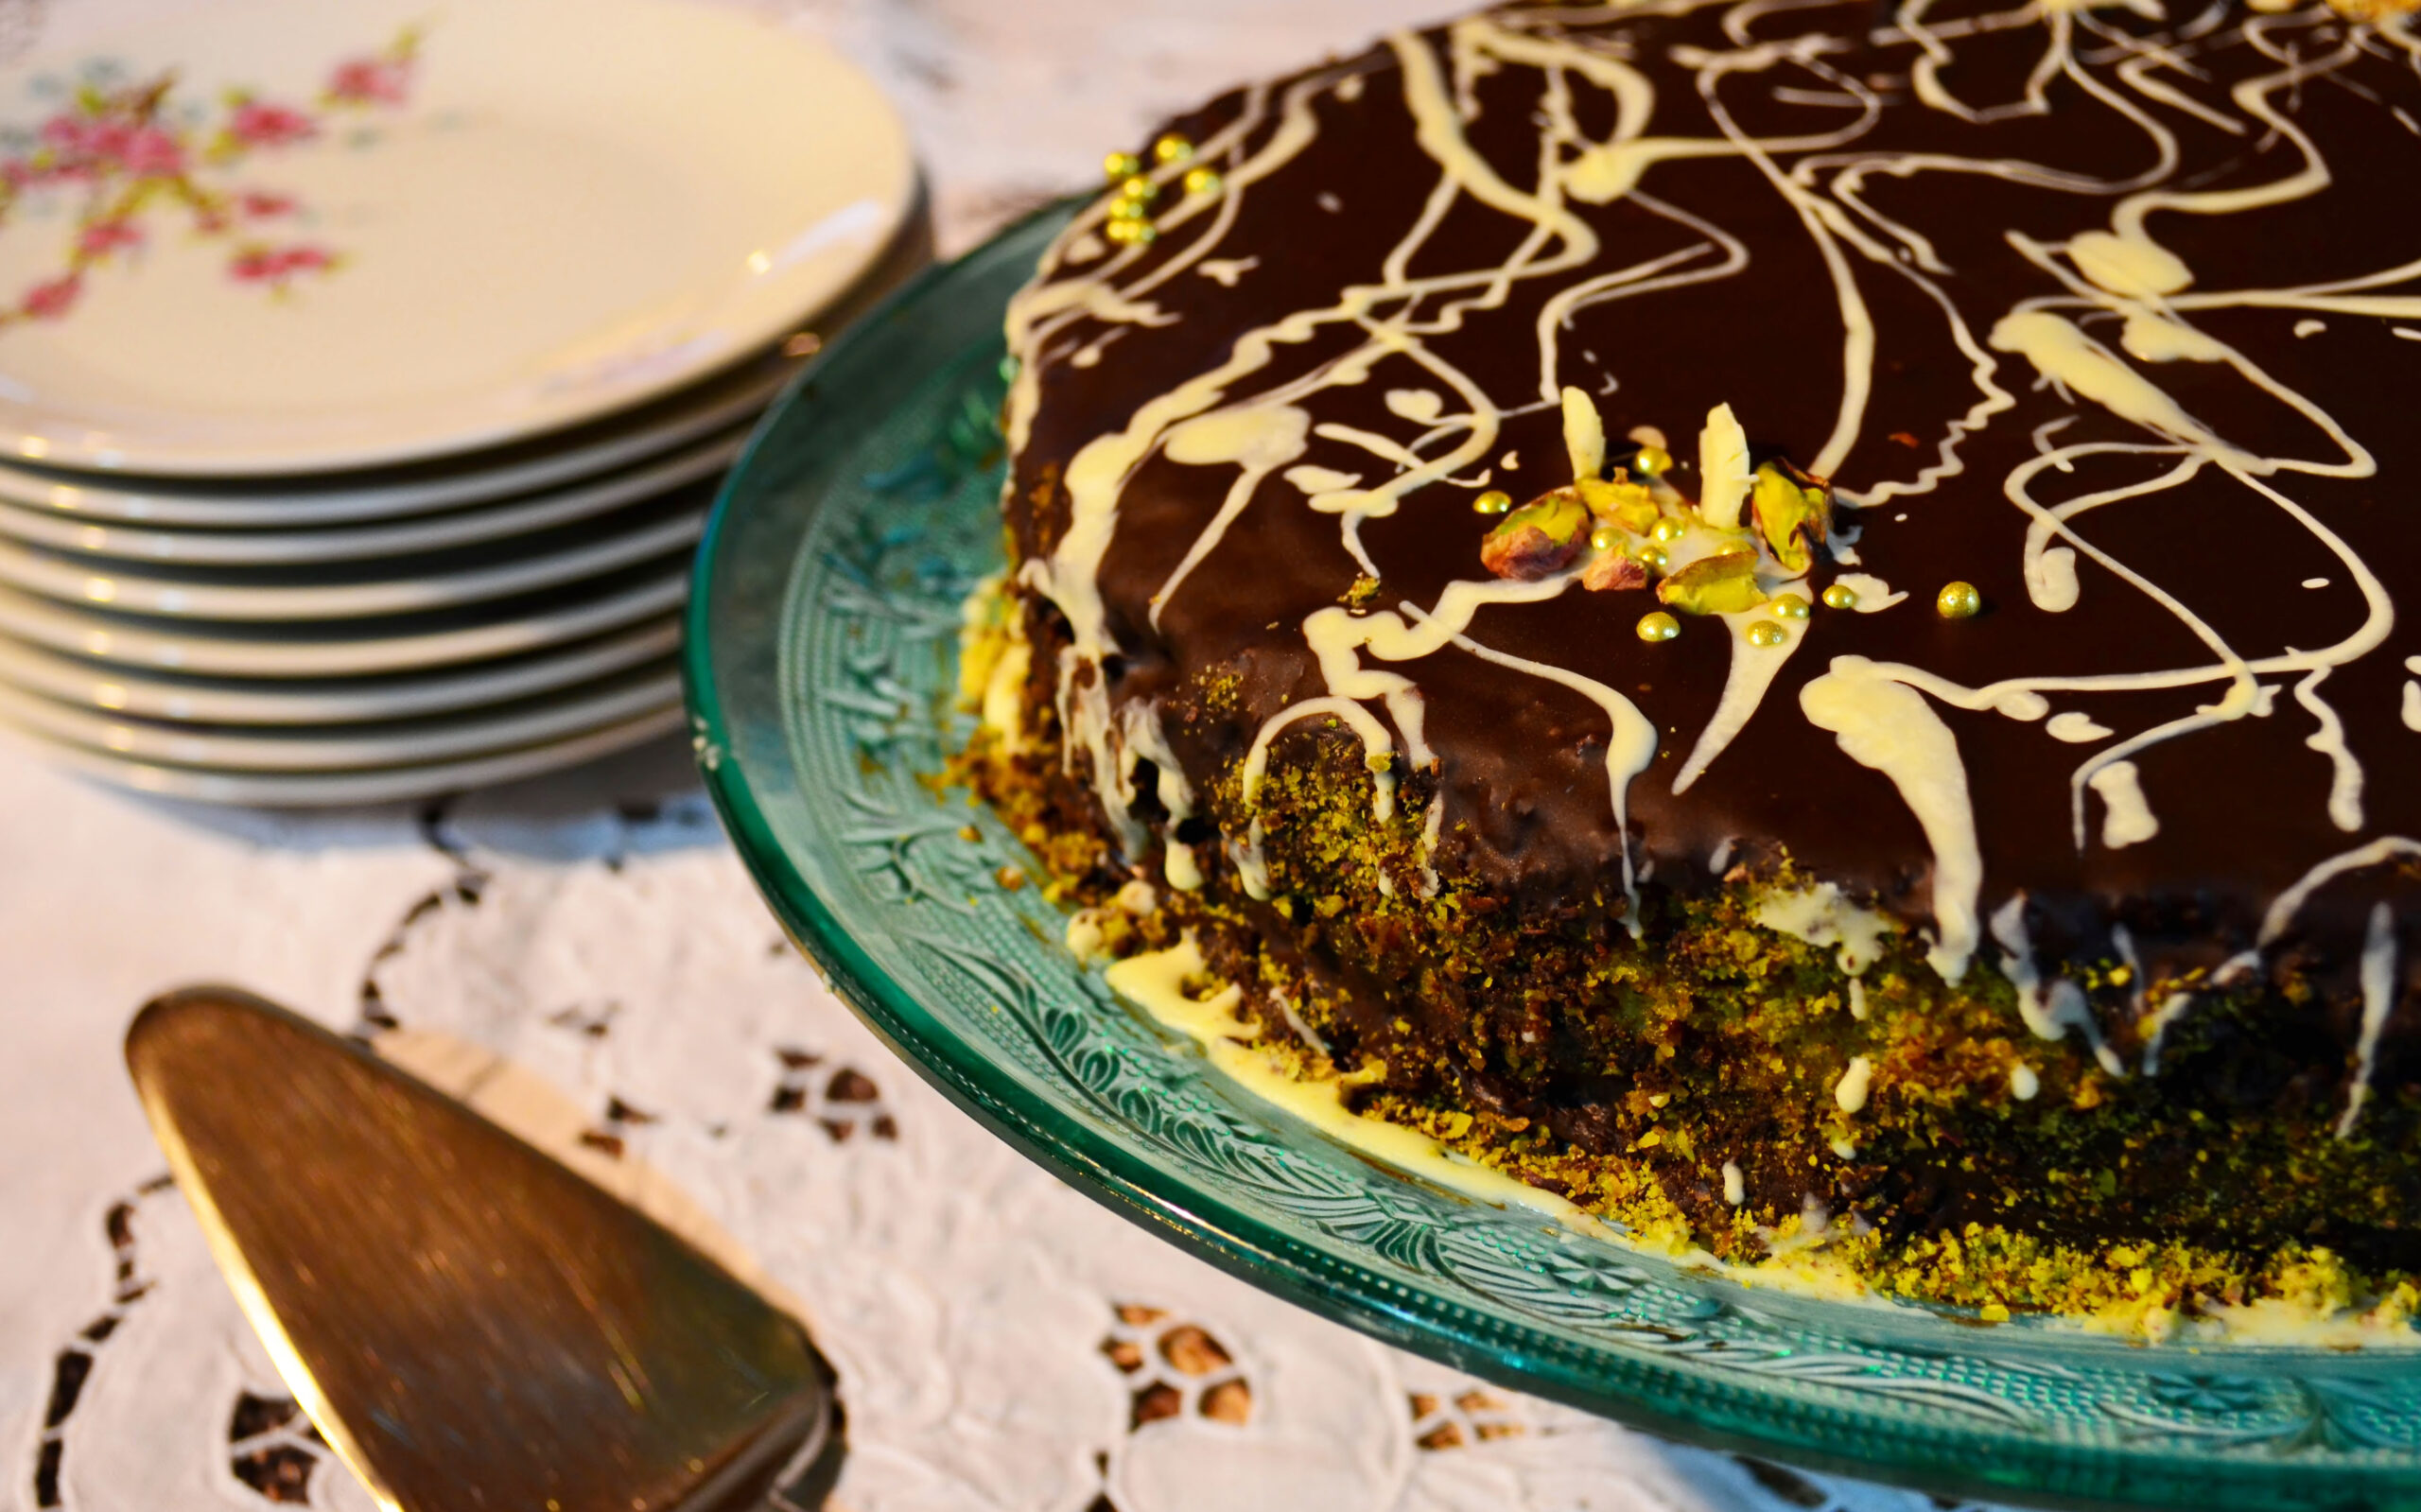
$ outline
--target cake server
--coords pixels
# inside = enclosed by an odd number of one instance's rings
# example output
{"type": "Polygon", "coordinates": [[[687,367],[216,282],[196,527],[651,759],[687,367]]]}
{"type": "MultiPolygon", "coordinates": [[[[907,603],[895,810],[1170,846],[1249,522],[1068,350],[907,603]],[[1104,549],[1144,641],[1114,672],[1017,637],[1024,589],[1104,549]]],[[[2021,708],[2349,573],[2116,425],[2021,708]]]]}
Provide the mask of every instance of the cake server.
{"type": "Polygon", "coordinates": [[[196,987],[145,1006],[129,1031],[125,1054],[145,1109],[218,1263],[285,1380],[323,1436],[388,1512],[703,1512],[765,1496],[789,1466],[810,1467],[774,1498],[816,1505],[837,1462],[831,1374],[801,1327],[688,1243],[455,1100],[299,1016],[231,987],[196,987]]]}

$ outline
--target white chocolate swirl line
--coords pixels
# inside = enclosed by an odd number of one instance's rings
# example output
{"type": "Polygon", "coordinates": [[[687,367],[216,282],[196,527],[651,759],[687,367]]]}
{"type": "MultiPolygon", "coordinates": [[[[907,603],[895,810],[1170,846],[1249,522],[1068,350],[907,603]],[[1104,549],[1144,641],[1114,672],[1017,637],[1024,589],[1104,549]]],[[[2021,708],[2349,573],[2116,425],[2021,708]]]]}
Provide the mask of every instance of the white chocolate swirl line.
{"type": "MultiPolygon", "coordinates": [[[[1623,923],[1635,941],[1643,937],[1637,867],[1631,853],[1628,807],[1629,783],[1654,760],[1659,747],[1656,727],[1627,696],[1597,681],[1563,668],[1497,651],[1457,632],[1446,636],[1452,643],[1493,664],[1564,686],[1594,702],[1609,719],[1610,733],[1605,761],[1611,808],[1621,847],[1622,885],[1628,904],[1623,923]]],[[[1407,604],[1403,608],[1426,628],[1449,624],[1443,617],[1430,617],[1407,604]]]]}
{"type": "Polygon", "coordinates": [[[2389,836],[2335,856],[2315,865],[2270,904],[2253,947],[2223,964],[2214,975],[2214,982],[2223,986],[2258,967],[2261,952],[2285,936],[2313,893],[2343,874],[2374,867],[2402,857],[2421,857],[2421,840],[2401,836],[2389,836]]]}
{"type": "Polygon", "coordinates": [[[1964,976],[1978,941],[1977,901],[1983,874],[1965,768],[1951,732],[1918,691],[1893,676],[1901,669],[1853,655],[1835,657],[1828,671],[1802,687],[1800,703],[1810,722],[1834,733],[1844,754],[1890,777],[1924,831],[1934,855],[1932,884],[1936,936],[1926,960],[1945,982],[1955,983],[1964,976]]]}
{"type": "Polygon", "coordinates": [[[2362,1004],[2357,1051],[2357,1066],[2345,1106],[2334,1131],[2339,1139],[2350,1138],[2370,1093],[2380,1034],[2395,999],[2396,947],[2394,909],[2382,901],[2372,909],[2358,969],[2362,1004]]]}
{"type": "MultiPolygon", "coordinates": [[[[1842,657],[1803,689],[1802,711],[1855,759],[1887,773],[1935,853],[1935,969],[1962,971],[1977,941],[1985,881],[1959,746],[1932,704],[2045,720],[2054,693],[2070,704],[2043,727],[2056,739],[2094,745],[2069,774],[2075,845],[2088,848],[2087,793],[2102,799],[2101,845],[2151,845],[2161,764],[2135,765],[2143,750],[2274,711],[2310,723],[2328,775],[2301,795],[2350,835],[2365,826],[2363,757],[2326,695],[2334,673],[2379,649],[2396,623],[2379,574],[2300,496],[2308,480],[2375,477],[2377,462],[2345,424],[2224,339],[2243,311],[2354,321],[2421,320],[2421,260],[2397,248],[2382,266],[2297,287],[2224,288],[2151,232],[2179,217],[2239,217],[2312,199],[2332,178],[2296,108],[2297,94],[2370,57],[2421,58],[2410,18],[2352,25],[2316,11],[2250,18],[2218,9],[2146,37],[2061,0],[1942,20],[1931,0],[1907,0],[1882,24],[1846,17],[1872,46],[1908,48],[1911,104],[1981,127],[2041,113],[2053,84],[2072,85],[2143,148],[2125,176],[2102,179],[2016,158],[1881,150],[1866,144],[1891,90],[1831,61],[1851,40],[1815,28],[1777,43],[1755,40],[1784,5],[1713,0],[1732,46],[1675,50],[1716,130],[1678,130],[1657,83],[1623,49],[1563,29],[1635,11],[1518,10],[1456,24],[1439,46],[1410,35],[1390,40],[1405,107],[1437,178],[1417,217],[1367,282],[1242,336],[1220,363],[1145,401],[1123,431],[1089,445],[1068,470],[1071,519],[1047,564],[1028,563],[1025,581],[1068,615],[1077,647],[1061,672],[1072,739],[1115,774],[1122,737],[1088,697],[1108,654],[1097,582],[1125,484],[1157,451],[1192,465],[1236,468],[1224,502],[1155,598],[1154,620],[1277,471],[1335,523],[1348,554],[1378,577],[1361,530],[1433,487],[1476,487],[1508,417],[1564,400],[1563,344],[1584,307],[1740,275],[1750,264],[1745,238],[1649,192],[1672,166],[1732,158],[1763,175],[1827,271],[1842,332],[1832,432],[1813,462],[1854,506],[1923,497],[1964,469],[1959,445],[2013,406],[2025,381],[2065,398],[2075,415],[2037,427],[2037,455],[2000,479],[2000,495],[2026,517],[2023,582],[2040,611],[2089,616],[2097,595],[2135,595],[2175,622],[2194,651],[2109,671],[2029,670],[1974,687],[1925,668],[1842,657]],[[2363,603],[2360,624],[2316,649],[2223,634],[2197,605],[2210,584],[2173,582],[2099,539],[2103,519],[2222,475],[2328,552],[2363,603]],[[1972,308],[1942,252],[1893,211],[1924,198],[1882,188],[1954,173],[2110,205],[2105,224],[2040,235],[2012,224],[2004,241],[2041,276],[2041,292],[2002,308],[1972,308]],[[1944,377],[1965,382],[1928,448],[1877,452],[1868,413],[1880,340],[1868,284],[1895,279],[1938,320],[1944,377]],[[1319,425],[1314,434],[1372,459],[1363,470],[1285,468],[1287,420],[1325,391],[1369,380],[1382,366],[1420,371],[1421,402],[1387,408],[1410,433],[1319,425]],[[1449,359],[1447,337],[1542,280],[1536,329],[1538,396],[1490,394],[1449,359]],[[1489,163],[1469,135],[1480,103],[1524,69],[1539,79],[1535,166],[1489,163]],[[2223,381],[2310,427],[2303,442],[2252,446],[2227,429],[2240,403],[2196,408],[2182,398],[2223,381]],[[2272,147],[2216,189],[2184,172],[2179,121],[2272,147]],[[1581,209],[1619,201],[1686,238],[1615,259],[1581,209]],[[1442,228],[1477,213],[1502,218],[1512,252],[1479,268],[1445,266],[1442,228]],[[1976,96],[1976,79],[2017,77],[1959,67],[1966,47],[2039,37],[2034,62],[2001,98],[1976,96]],[[2213,686],[2200,708],[2139,726],[2100,698],[2213,686]],[[2221,95],[2197,84],[2196,48],[2266,61],[2221,95]],[[1824,116],[1824,130],[1757,133],[1756,95],[1824,116]],[[1295,352],[1335,327],[1361,343],[1303,372],[1295,352]],[[1269,439],[1268,452],[1186,443],[1187,427],[1269,439]],[[2073,482],[2108,459],[2156,469],[2118,486],[2073,482]]],[[[1010,323],[1022,366],[1008,410],[1019,442],[1051,337],[1089,322],[1149,333],[1170,318],[1151,297],[1177,269],[1239,266],[1212,258],[1245,198],[1316,136],[1315,96],[1362,76],[1332,70],[1246,98],[1204,151],[1222,165],[1229,191],[1162,217],[1159,251],[1068,263],[1099,210],[1072,227],[1010,323]]],[[[1612,691],[1569,669],[1485,648],[1463,612],[1450,634],[1427,634],[1429,620],[1477,608],[1454,583],[1431,609],[1357,617],[1322,608],[1301,623],[1328,691],[1270,720],[1254,744],[1263,768],[1275,730],[1312,712],[1345,718],[1369,750],[1425,765],[1419,662],[1450,643],[1541,680],[1612,691]]],[[[1726,689],[1672,785],[1686,789],[1756,715],[1790,651],[1747,656],[1735,629],[1726,689]]],[[[1608,774],[1629,890],[1629,770],[1609,750],[1608,774]]],[[[1865,611],[1897,601],[1881,582],[1845,576],[1865,611]]],[[[1594,410],[1568,431],[1576,469],[1588,462],[1594,410]]],[[[2405,683],[2402,720],[2421,730],[2421,683],[2405,683]]]]}
{"type": "Polygon", "coordinates": [[[1393,738],[1383,723],[1358,702],[1347,697],[1327,696],[1301,701],[1263,723],[1241,769],[1242,796],[1247,806],[1253,805],[1267,771],[1270,744],[1280,731],[1299,720],[1322,716],[1336,718],[1352,729],[1365,744],[1366,763],[1374,777],[1374,820],[1383,823],[1392,816],[1395,781],[1389,759],[1394,748],[1393,738]]]}
{"type": "Polygon", "coordinates": [[[2035,959],[2025,917],[2027,897],[2019,891],[1992,914],[1991,932],[2002,947],[2002,969],[2016,990],[2021,1017],[2036,1037],[2056,1042],[2072,1027],[2079,1031],[2104,1070],[2114,1077],[2125,1077],[2125,1066],[2105,1041],[2081,988],[2064,977],[2054,975],[2047,982],[2035,959]]]}

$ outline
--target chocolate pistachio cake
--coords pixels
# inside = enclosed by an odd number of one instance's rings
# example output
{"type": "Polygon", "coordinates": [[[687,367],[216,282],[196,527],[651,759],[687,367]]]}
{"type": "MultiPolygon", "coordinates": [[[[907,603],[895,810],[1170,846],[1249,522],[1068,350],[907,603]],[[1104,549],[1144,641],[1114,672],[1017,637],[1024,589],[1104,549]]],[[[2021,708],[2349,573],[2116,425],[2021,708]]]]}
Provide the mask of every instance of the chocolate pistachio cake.
{"type": "Polygon", "coordinates": [[[1079,903],[1094,944],[1193,942],[1299,1072],[1657,1243],[1744,1264],[1817,1246],[1880,1293],[1976,1308],[2177,1316],[2275,1298],[2402,1320],[2421,1257],[2421,29],[2411,16],[2183,0],[1676,3],[1501,9],[1220,98],[1110,165],[1113,183],[1056,241],[1011,312],[1009,574],[976,669],[991,678],[971,770],[1079,903]]]}

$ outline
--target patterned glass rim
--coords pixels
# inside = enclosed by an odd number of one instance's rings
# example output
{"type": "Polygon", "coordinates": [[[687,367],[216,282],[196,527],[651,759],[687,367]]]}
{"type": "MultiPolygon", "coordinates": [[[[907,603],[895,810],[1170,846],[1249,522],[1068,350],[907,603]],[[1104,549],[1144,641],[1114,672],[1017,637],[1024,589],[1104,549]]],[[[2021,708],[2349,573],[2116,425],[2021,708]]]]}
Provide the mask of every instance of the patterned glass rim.
{"type": "Polygon", "coordinates": [[[1800,1299],[1695,1278],[1678,1284],[1746,1297],[1761,1345],[1798,1368],[1770,1378],[1703,1370],[1687,1346],[1629,1348],[1484,1312],[1391,1274],[1342,1243],[1314,1243],[1216,1191],[1183,1162],[1097,1129],[990,1054],[867,946],[893,919],[815,878],[798,821],[836,799],[804,786],[791,749],[787,643],[817,610],[795,601],[810,527],[861,455],[852,448],[901,408],[932,401],[918,385],[946,367],[998,366],[1001,307],[1071,211],[1067,202],[1038,211],[955,262],[928,269],[827,347],[774,405],[723,486],[698,553],[683,652],[693,743],[710,798],[776,918],[846,1003],[917,1072],[1013,1147],[1104,1205],[1250,1283],[1388,1344],[1675,1439],[1942,1493],[2062,1506],[2194,1505],[2212,1510],[2421,1505],[2421,1393],[2392,1390],[2398,1379],[2421,1381],[2421,1356],[2267,1347],[2133,1346],[2089,1335],[1972,1328],[1920,1311],[1800,1299]],[[1993,1428],[1823,1368],[1825,1345],[1843,1329],[1876,1354],[1930,1365],[1974,1359],[2011,1399],[2028,1390],[2005,1382],[2108,1377],[2150,1387],[2159,1416],[2107,1401],[2090,1432],[2052,1433],[2038,1411],[1993,1428]]]}

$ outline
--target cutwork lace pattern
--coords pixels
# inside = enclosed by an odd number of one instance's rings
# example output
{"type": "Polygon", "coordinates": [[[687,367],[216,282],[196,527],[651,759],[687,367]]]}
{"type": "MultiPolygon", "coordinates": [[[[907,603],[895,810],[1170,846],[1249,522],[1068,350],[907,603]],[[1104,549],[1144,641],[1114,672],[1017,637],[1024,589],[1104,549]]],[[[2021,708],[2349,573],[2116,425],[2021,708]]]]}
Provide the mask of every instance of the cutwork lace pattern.
{"type": "MultiPolygon", "coordinates": [[[[354,1000],[304,1004],[390,1047],[438,1040],[496,1054],[572,1109],[571,1157],[662,1177],[706,1229],[728,1237],[806,1312],[843,1375],[850,1446],[833,1503],[858,1512],[946,1505],[1143,1512],[1210,1505],[1315,1504],[1376,1508],[1925,1508],[1926,1499],[1678,1448],[1397,1353],[1303,1314],[1172,1250],[1032,1168],[897,1064],[775,933],[697,794],[640,805],[601,805],[555,819],[445,810],[392,825],[388,848],[352,858],[361,870],[437,875],[398,890],[386,926],[370,931],[354,1000]]],[[[11,1374],[50,1363],[44,1399],[9,1398],[0,1507],[107,1508],[172,1486],[236,1505],[367,1506],[260,1355],[172,1186],[151,1174],[97,1199],[95,1238],[96,1308],[67,1284],[27,1299],[41,1330],[0,1320],[11,1374]]],[[[259,867],[321,871],[309,851],[258,846],[259,867]]],[[[108,1053],[117,1024],[102,1012],[82,1040],[96,1057],[108,1053]]],[[[116,801],[53,783],[60,802],[116,801]]],[[[44,780],[11,764],[12,787],[44,780]]]]}
{"type": "MultiPolygon", "coordinates": [[[[17,1065],[0,1064],[0,1145],[12,1153],[0,1193],[0,1512],[306,1507],[369,1512],[371,1503],[301,1416],[240,1317],[127,1093],[115,1046],[141,999],[181,980],[239,981],[373,1039],[437,1038],[500,1055],[577,1110],[566,1154],[596,1175],[654,1174],[798,1301],[843,1376],[850,1449],[832,1502],[854,1512],[986,1508],[1114,1512],[1285,1505],[1411,1511],[1924,1512],[1928,1499],[1681,1448],[1491,1386],[1326,1325],[1183,1256],[1059,1185],[990,1138],[894,1060],[776,935],[674,750],[419,814],[382,811],[304,820],[205,814],[135,803],[77,785],[9,747],[0,768],[0,955],[18,968],[0,1013],[17,1065]]],[[[1229,80],[1280,69],[1405,18],[1386,0],[1316,0],[1208,27],[1194,6],[763,0],[832,36],[902,100],[929,154],[944,250],[955,250],[1087,171],[1106,140],[1229,80]],[[1079,46],[1126,61],[1069,91],[1062,60],[1079,46]]],[[[0,0],[0,55],[78,18],[75,0],[0,0]]],[[[2180,1386],[2187,1412],[2228,1382],[2180,1386]]]]}

